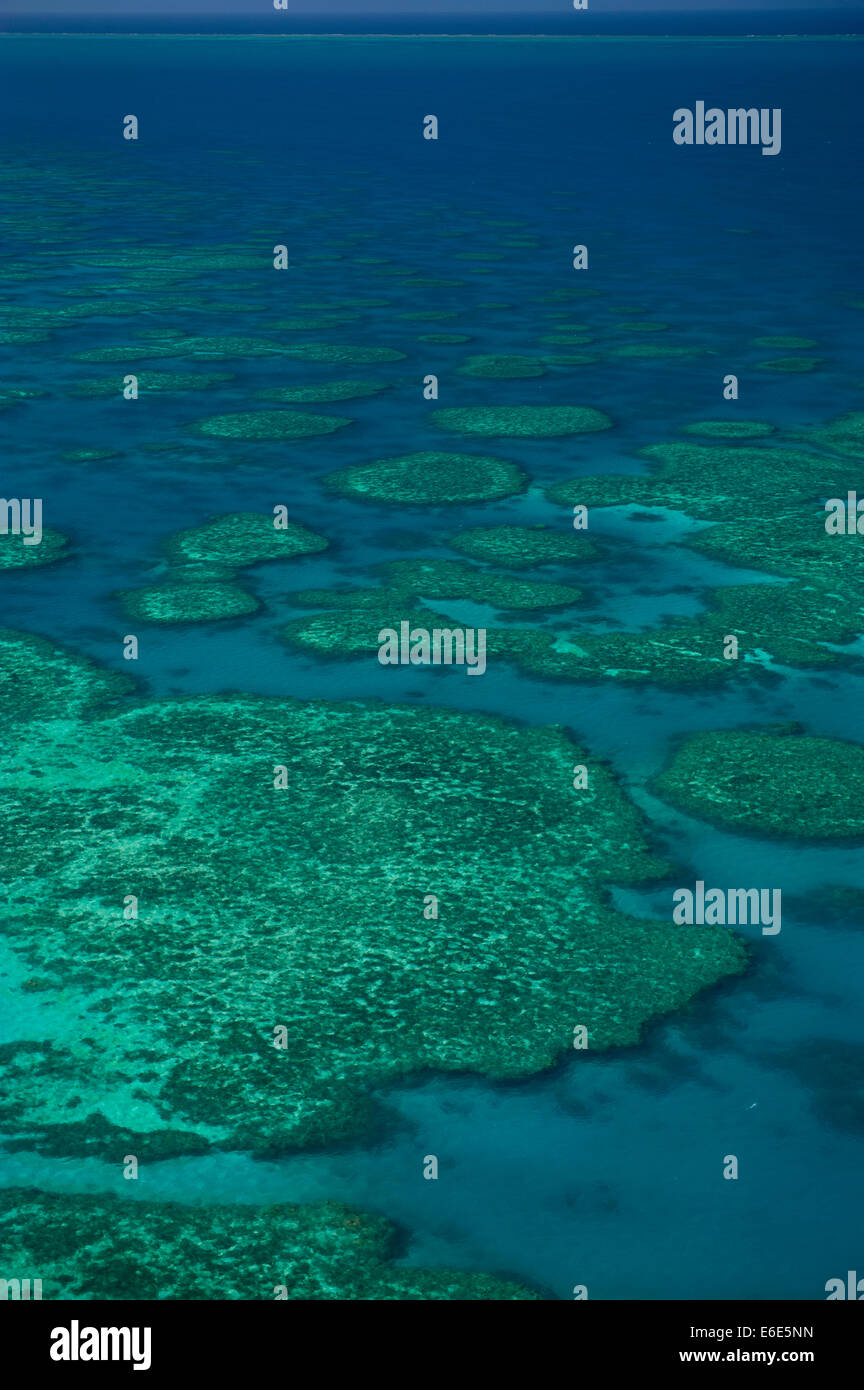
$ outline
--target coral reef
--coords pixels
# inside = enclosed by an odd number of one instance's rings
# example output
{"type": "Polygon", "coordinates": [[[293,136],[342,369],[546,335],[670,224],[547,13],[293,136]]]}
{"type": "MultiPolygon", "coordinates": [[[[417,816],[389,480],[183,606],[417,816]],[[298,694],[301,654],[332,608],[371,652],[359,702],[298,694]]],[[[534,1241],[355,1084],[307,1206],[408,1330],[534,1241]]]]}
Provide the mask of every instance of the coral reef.
{"type": "Polygon", "coordinates": [[[301,439],[330,434],[352,422],[347,418],[315,415],[303,412],[282,410],[278,411],[253,411],[215,416],[195,422],[193,428],[200,434],[222,438],[264,440],[301,439]]]}
{"type": "Polygon", "coordinates": [[[260,606],[256,598],[236,582],[236,571],[265,561],[315,553],[327,548],[329,542],[301,525],[290,521],[277,529],[273,517],[262,513],[236,513],[225,515],[172,535],[164,545],[170,565],[166,581],[157,585],[122,592],[118,596],[131,617],[149,622],[166,623],[211,621],[241,617],[256,611],[260,606]]]}
{"type": "Polygon", "coordinates": [[[38,544],[26,544],[27,536],[10,532],[0,535],[0,570],[25,568],[46,565],[65,558],[67,551],[67,538],[59,532],[44,528],[38,544]]]}
{"type": "Polygon", "coordinates": [[[292,1300],[530,1300],[542,1296],[520,1285],[484,1274],[396,1265],[398,1251],[393,1227],[382,1217],[368,1215],[336,1203],[189,1206],[174,1202],[159,1203],[108,1196],[75,1195],[11,1188],[0,1192],[0,1234],[7,1267],[39,1271],[46,1300],[272,1300],[278,1296],[292,1300]]]}
{"type": "Polygon", "coordinates": [[[498,1078],[526,1076],[550,1066],[571,1045],[574,1020],[587,1026],[592,1049],[635,1042],[647,1020],[680,1006],[703,986],[744,968],[743,948],[729,932],[630,919],[609,905],[606,885],[646,880],[665,871],[647,850],[640,816],[603,765],[591,764],[589,787],[572,792],[572,768],[590,760],[559,728],[522,729],[494,717],[407,706],[211,695],[162,700],[121,698],[125,682],[36,638],[0,633],[0,708],[17,737],[0,761],[0,861],[7,941],[37,993],[32,1037],[5,1044],[0,1118],[23,1148],[144,1158],[221,1146],[269,1154],[355,1135],[374,1122],[373,1089],[422,1070],[471,1071],[498,1078]],[[439,920],[422,914],[428,892],[439,898],[439,920]],[[137,918],[123,916],[130,892],[137,898],[137,918]]]}
{"type": "Polygon", "coordinates": [[[487,437],[546,438],[594,432],[611,428],[613,423],[603,412],[589,407],[557,406],[522,406],[481,406],[458,408],[446,408],[432,411],[429,418],[434,425],[449,432],[487,437]]]}
{"type": "Polygon", "coordinates": [[[682,433],[709,436],[728,440],[766,437],[773,433],[774,427],[767,423],[752,421],[714,421],[702,421],[682,426],[682,433]]]}
{"type": "MultiPolygon", "coordinates": [[[[233,379],[232,374],[172,373],[153,371],[145,371],[136,373],[139,394],[178,392],[211,389],[233,379]]],[[[122,374],[113,377],[97,378],[66,387],[66,394],[80,398],[99,398],[122,397],[124,386],[122,374]]]]}
{"type": "Polygon", "coordinates": [[[435,505],[490,501],[522,491],[527,483],[526,474],[515,464],[499,458],[430,451],[423,451],[352,466],[328,475],[326,481],[330,490],[343,496],[378,502],[419,505],[435,505]]]}
{"type": "Polygon", "coordinates": [[[476,355],[468,358],[459,369],[460,374],[477,377],[493,379],[516,379],[538,377],[545,374],[546,368],[542,359],[516,355],[476,355]]]}
{"type": "Polygon", "coordinates": [[[300,403],[329,402],[362,398],[375,396],[388,389],[388,383],[375,381],[349,381],[345,380],[311,385],[288,387],[272,387],[256,391],[255,395],[260,399],[300,403]]]}
{"type": "Polygon", "coordinates": [[[864,835],[864,748],[841,741],[791,732],[759,731],[720,731],[691,735],[679,745],[669,766],[654,780],[653,791],[687,813],[729,828],[800,838],[836,839],[864,835]]]}
{"type": "Polygon", "coordinates": [[[506,569],[520,569],[542,564],[582,561],[594,558],[598,553],[596,545],[585,536],[542,525],[528,526],[499,525],[470,528],[457,533],[449,539],[449,547],[475,560],[485,561],[506,569]]]}

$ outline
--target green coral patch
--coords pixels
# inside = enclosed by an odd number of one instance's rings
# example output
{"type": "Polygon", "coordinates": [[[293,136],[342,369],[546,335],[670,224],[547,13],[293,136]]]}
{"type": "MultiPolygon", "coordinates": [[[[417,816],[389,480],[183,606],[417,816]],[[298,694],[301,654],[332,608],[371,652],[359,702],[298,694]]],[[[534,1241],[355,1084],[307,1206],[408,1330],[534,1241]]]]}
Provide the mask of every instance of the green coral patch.
{"type": "Polygon", "coordinates": [[[458,369],[461,374],[489,379],[514,379],[538,377],[545,374],[546,368],[543,360],[520,355],[477,355],[469,357],[463,365],[458,369]]]}
{"type": "Polygon", "coordinates": [[[328,541],[299,524],[289,521],[284,527],[275,527],[273,516],[262,513],[235,513],[220,516],[201,525],[177,533],[167,542],[167,550],[173,564],[213,564],[235,569],[244,568],[264,561],[320,552],[328,547],[328,541]]]}
{"type": "MultiPolygon", "coordinates": [[[[614,681],[627,684],[654,684],[668,688],[706,687],[768,667],[773,660],[801,667],[825,667],[844,659],[833,647],[849,642],[864,625],[864,609],[850,604],[848,588],[811,583],[739,585],[718,590],[711,608],[695,618],[674,621],[647,631],[557,634],[553,629],[489,627],[486,640],[489,660],[511,662],[530,675],[562,681],[614,681]],[[735,636],[740,646],[739,661],[728,659],[728,637],[735,636]]],[[[300,604],[331,609],[326,615],[296,620],[282,631],[288,641],[334,659],[371,653],[379,646],[377,627],[398,627],[399,621],[415,615],[428,626],[442,618],[424,606],[437,600],[466,599],[502,607],[555,607],[559,601],[573,603],[579,595],[567,586],[540,584],[522,592],[502,586],[502,576],[455,567],[448,572],[437,562],[399,562],[387,567],[389,587],[382,589],[308,591],[294,596],[300,604]]]]}
{"type": "Polygon", "coordinates": [[[193,338],[177,336],[172,332],[166,332],[151,342],[93,349],[73,355],[73,360],[93,363],[120,362],[151,358],[198,357],[217,360],[222,359],[263,357],[284,355],[291,351],[274,342],[255,338],[231,337],[193,338]]]}
{"type": "Polygon", "coordinates": [[[298,439],[316,437],[330,434],[352,422],[349,418],[324,416],[286,410],[282,411],[251,411],[210,417],[196,422],[193,427],[198,433],[221,438],[264,440],[298,439]]]}
{"type": "Polygon", "coordinates": [[[118,596],[130,616],[149,622],[176,623],[216,621],[247,616],[260,608],[257,599],[236,582],[236,571],[265,561],[315,553],[327,548],[328,541],[297,523],[289,522],[279,527],[274,526],[274,517],[261,513],[236,513],[216,517],[198,526],[178,532],[169,538],[165,547],[171,565],[167,582],[141,589],[125,591],[118,596]]]}
{"type": "Polygon", "coordinates": [[[850,621],[861,618],[861,595],[864,590],[864,550],[852,541],[847,544],[844,537],[828,534],[825,529],[826,511],[810,507],[787,509],[770,527],[759,517],[747,516],[718,524],[686,541],[689,547],[733,565],[750,567],[825,588],[826,611],[831,612],[839,595],[844,598],[850,621]]]}
{"type": "MultiPolygon", "coordinates": [[[[324,658],[341,660],[373,655],[381,645],[380,632],[385,629],[398,630],[401,622],[416,617],[420,622],[430,617],[429,611],[416,607],[407,595],[380,590],[325,591],[316,596],[316,591],[306,591],[296,596],[298,603],[325,606],[331,611],[291,621],[281,629],[282,638],[289,647],[296,647],[324,658]]],[[[459,625],[447,623],[448,628],[459,625]]]]}
{"type": "Polygon", "coordinates": [[[570,332],[557,332],[543,335],[539,340],[541,344],[552,346],[572,346],[587,345],[595,341],[593,335],[570,332]]]}
{"type": "Polygon", "coordinates": [[[754,421],[718,421],[702,421],[682,426],[682,433],[688,434],[710,436],[723,439],[742,439],[766,437],[774,433],[774,427],[766,423],[754,421]]]}
{"type": "Polygon", "coordinates": [[[677,750],[668,768],[653,781],[656,793],[689,814],[730,828],[798,838],[837,839],[864,835],[864,748],[832,739],[793,733],[727,731],[696,734],[686,739],[677,750]]]}
{"type": "Polygon", "coordinates": [[[821,363],[822,359],[811,357],[803,357],[799,358],[783,358],[764,361],[756,364],[756,369],[764,372],[782,374],[810,373],[816,371],[821,363]]]}
{"type": "Polygon", "coordinates": [[[296,332],[325,330],[343,323],[355,322],[360,318],[359,314],[345,313],[322,316],[298,317],[274,321],[272,327],[277,330],[296,332]]]}
{"type": "Polygon", "coordinates": [[[476,560],[485,561],[504,568],[517,569],[542,564],[581,561],[596,557],[597,550],[593,543],[585,537],[575,533],[544,526],[499,525],[495,526],[470,528],[457,533],[449,541],[450,547],[476,560]]]}
{"type": "Polygon", "coordinates": [[[295,387],[274,387],[254,392],[258,398],[277,401],[302,403],[327,402],[365,398],[377,395],[389,388],[387,383],[374,381],[336,381],[328,383],[295,387]]]}
{"type": "Polygon", "coordinates": [[[42,639],[0,629],[0,707],[6,720],[15,725],[55,719],[59,710],[73,722],[115,697],[132,692],[132,683],[126,677],[95,666],[86,659],[60,649],[42,639]]]}
{"type": "Polygon", "coordinates": [[[52,335],[46,332],[38,331],[26,331],[11,329],[0,329],[0,345],[6,344],[11,345],[23,345],[50,341],[52,335]]]}
{"type": "Polygon", "coordinates": [[[49,394],[46,390],[34,388],[0,387],[0,403],[14,403],[25,400],[46,398],[49,394]]]}
{"type": "Polygon", "coordinates": [[[495,500],[522,491],[528,482],[526,476],[516,464],[498,458],[428,451],[414,453],[353,466],[329,475],[326,480],[330,489],[342,495],[373,501],[416,504],[452,504],[495,500]]]}
{"type": "Polygon", "coordinates": [[[163,271],[196,277],[206,271],[235,270],[259,270],[268,263],[268,257],[263,259],[227,249],[218,249],[187,251],[177,251],[171,248],[149,248],[127,247],[122,250],[79,253],[77,258],[90,267],[140,270],[146,271],[148,275],[163,271]]]}
{"type": "Polygon", "coordinates": [[[841,455],[858,458],[864,450],[864,412],[854,412],[835,418],[827,424],[794,437],[841,455]]]}
{"type": "Polygon", "coordinates": [[[61,459],[68,462],[98,462],[121,457],[120,451],[111,449],[76,449],[66,451],[61,454],[61,459]]]}
{"type": "Polygon", "coordinates": [[[46,565],[65,558],[67,551],[67,538],[60,533],[49,529],[43,529],[38,543],[33,543],[34,537],[8,531],[0,535],[0,570],[25,568],[46,565]]]}
{"type": "Polygon", "coordinates": [[[572,605],[580,600],[582,591],[572,586],[542,581],[517,579],[510,576],[499,576],[471,567],[448,561],[392,562],[389,567],[393,582],[402,584],[420,598],[431,600],[468,600],[502,609],[545,609],[572,605]]]}
{"type": "Polygon", "coordinates": [[[717,591],[713,606],[697,618],[677,621],[642,632],[584,633],[556,639],[543,631],[493,631],[486,642],[490,653],[511,661],[533,675],[566,680],[610,679],[625,683],[646,683],[675,688],[716,684],[767,665],[771,659],[802,667],[827,667],[841,658],[827,644],[848,643],[864,625],[864,614],[852,611],[843,592],[831,598],[824,588],[808,584],[730,586],[717,591]],[[726,659],[726,640],[731,635],[739,641],[739,661],[726,659]]]}
{"type": "Polygon", "coordinates": [[[395,1262],[400,1252],[396,1232],[387,1220],[335,1204],[202,1205],[124,1200],[114,1196],[69,1195],[13,1187],[0,1193],[0,1235],[10,1268],[39,1271],[44,1298],[55,1300],[271,1301],[276,1297],[293,1300],[531,1300],[541,1295],[509,1281],[479,1273],[408,1267],[395,1262]]]}
{"type": "Polygon", "coordinates": [[[257,611],[260,606],[257,599],[235,583],[179,582],[171,583],[122,592],[119,596],[129,616],[143,621],[155,623],[179,623],[215,621],[246,616],[257,611]]]}
{"type": "MultiPolygon", "coordinates": [[[[581,599],[581,591],[570,586],[539,581],[527,581],[496,575],[451,561],[441,560],[392,561],[381,567],[386,582],[385,587],[349,590],[306,590],[293,594],[294,603],[302,607],[322,607],[332,611],[356,613],[379,613],[385,607],[389,613],[416,611],[415,600],[436,601],[466,600],[504,610],[549,609],[574,604],[581,599]]],[[[368,638],[362,649],[372,651],[379,646],[373,623],[367,626],[368,638]]]]}
{"type": "Polygon", "coordinates": [[[680,510],[696,518],[723,519],[755,506],[775,511],[778,495],[790,500],[840,495],[846,488],[856,486],[855,469],[840,459],[771,446],[763,447],[704,445],[687,442],[655,445],[640,451],[640,455],[660,467],[651,475],[604,475],[585,477],[552,486],[546,493],[550,500],[568,506],[580,503],[599,506],[637,504],[680,510]]]}
{"type": "Polygon", "coordinates": [[[449,408],[433,411],[430,418],[435,425],[450,432],[487,437],[513,437],[546,438],[601,431],[612,427],[612,420],[602,412],[593,408],[566,406],[482,406],[463,408],[449,408]]]}
{"type": "MultiPolygon", "coordinates": [[[[210,389],[233,379],[233,375],[224,373],[209,374],[149,372],[145,371],[137,374],[139,395],[151,393],[181,392],[210,389]]],[[[107,398],[123,395],[124,383],[122,377],[104,377],[66,387],[67,394],[74,397],[87,398],[107,398]]]]}
{"type": "Polygon", "coordinates": [[[355,347],[316,343],[297,345],[282,349],[285,355],[296,357],[310,361],[349,365],[354,364],[362,365],[366,364],[387,363],[404,360],[406,354],[394,349],[379,347],[355,347]]]}

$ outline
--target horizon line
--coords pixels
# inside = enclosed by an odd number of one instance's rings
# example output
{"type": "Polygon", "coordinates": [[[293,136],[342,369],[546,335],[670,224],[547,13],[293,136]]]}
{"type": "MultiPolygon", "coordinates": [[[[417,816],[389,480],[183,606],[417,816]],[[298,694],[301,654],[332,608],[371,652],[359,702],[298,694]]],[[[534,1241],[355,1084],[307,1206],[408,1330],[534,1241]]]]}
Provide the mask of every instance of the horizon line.
{"type": "Polygon", "coordinates": [[[218,31],[161,31],[104,29],[88,31],[74,30],[0,30],[0,38],[61,37],[88,38],[98,36],[164,38],[185,38],[189,37],[251,39],[260,38],[283,40],[302,38],[458,38],[514,40],[522,38],[584,41],[588,40],[617,41],[632,39],[647,39],[668,38],[678,40],[718,38],[726,40],[745,39],[803,38],[809,39],[864,38],[864,32],[857,30],[815,33],[804,31],[787,31],[772,33],[658,33],[607,34],[599,33],[572,34],[531,32],[517,33],[502,33],[494,30],[487,33],[427,31],[405,32],[376,30],[370,31],[300,31],[288,33],[218,31]]]}

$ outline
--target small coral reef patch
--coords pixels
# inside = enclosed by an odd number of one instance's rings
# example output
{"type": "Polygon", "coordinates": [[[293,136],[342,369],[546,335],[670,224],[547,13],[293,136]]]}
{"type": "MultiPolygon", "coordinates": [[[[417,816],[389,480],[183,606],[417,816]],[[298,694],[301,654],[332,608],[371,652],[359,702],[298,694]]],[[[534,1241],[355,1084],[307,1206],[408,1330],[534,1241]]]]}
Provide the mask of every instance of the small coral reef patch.
{"type": "Polygon", "coordinates": [[[258,600],[237,581],[237,571],[262,562],[316,553],[327,548],[327,540],[297,523],[286,520],[279,527],[274,524],[275,517],[260,513],[238,513],[217,517],[199,526],[175,533],[165,545],[170,567],[165,582],[135,590],[127,590],[118,595],[129,616],[153,623],[177,623],[225,620],[249,615],[260,608],[258,600]]]}
{"type": "Polygon", "coordinates": [[[286,355],[309,361],[347,365],[356,364],[362,365],[391,363],[405,359],[406,354],[395,349],[376,347],[344,346],[318,343],[314,344],[309,343],[279,349],[286,355]]]}
{"type": "Polygon", "coordinates": [[[499,525],[470,528],[457,533],[449,539],[449,547],[475,560],[485,561],[505,569],[521,569],[543,564],[556,564],[585,561],[597,557],[597,547],[587,537],[548,526],[499,525]]]}
{"type": "MultiPolygon", "coordinates": [[[[175,373],[152,371],[137,372],[137,389],[140,396],[152,393],[162,394],[212,389],[233,379],[233,373],[175,373]]],[[[65,392],[71,396],[81,398],[123,398],[124,378],[119,374],[115,377],[102,377],[68,386],[65,392]]]]}
{"type": "Polygon", "coordinates": [[[516,379],[538,377],[545,374],[546,367],[542,359],[516,355],[476,355],[471,357],[458,369],[461,374],[488,379],[516,379]]]}
{"type": "Polygon", "coordinates": [[[125,592],[123,596],[124,606],[129,616],[142,621],[166,624],[216,621],[246,616],[257,611],[260,606],[258,600],[238,584],[196,583],[168,583],[125,592]]]}
{"type": "Polygon", "coordinates": [[[312,385],[289,387],[273,387],[256,391],[256,396],[261,399],[290,403],[321,403],[363,398],[375,396],[388,389],[388,384],[384,382],[359,380],[355,381],[345,380],[312,385]]]}
{"type": "Polygon", "coordinates": [[[527,485],[527,477],[518,465],[500,458],[431,451],[420,452],[358,464],[328,475],[326,482],[330,490],[343,496],[378,502],[419,505],[444,505],[490,501],[522,492],[527,485]]]}
{"type": "MultiPolygon", "coordinates": [[[[0,534],[0,570],[27,568],[48,565],[66,557],[68,550],[67,537],[51,529],[43,529],[39,540],[34,544],[35,534],[26,535],[22,532],[16,533],[10,531],[0,534]]],[[[32,518],[27,524],[32,525],[32,518]]]]}
{"type": "Polygon", "coordinates": [[[753,421],[720,421],[714,420],[697,422],[682,426],[682,433],[707,436],[728,440],[767,437],[773,433],[774,427],[768,423],[753,421]]]}
{"type": "Polygon", "coordinates": [[[250,440],[277,440],[310,438],[333,433],[351,423],[349,418],[316,415],[304,412],[282,410],[278,411],[254,411],[216,416],[197,421],[193,427],[200,434],[222,438],[250,440]]]}
{"type": "Polygon", "coordinates": [[[767,373],[784,374],[810,373],[816,371],[821,363],[822,359],[811,357],[794,358],[788,357],[763,361],[756,364],[756,369],[767,373]]]}
{"type": "Polygon", "coordinates": [[[613,422],[605,413],[590,407],[521,405],[517,406],[482,406],[441,409],[431,412],[430,419],[435,426],[450,432],[487,437],[547,438],[595,432],[611,428],[613,422]]]}
{"type": "Polygon", "coordinates": [[[796,838],[840,839],[864,835],[864,747],[828,738],[810,736],[793,730],[723,731],[694,734],[679,745],[669,766],[652,783],[656,793],[687,813],[729,828],[796,838]]]}
{"type": "MultiPolygon", "coordinates": [[[[571,586],[539,580],[515,578],[511,575],[499,576],[475,567],[448,560],[428,559],[390,562],[378,567],[385,587],[351,590],[298,591],[293,596],[295,605],[376,612],[383,604],[395,611],[402,602],[414,609],[414,599],[434,601],[465,600],[502,609],[537,609],[561,607],[578,602],[582,591],[571,586]]],[[[377,644],[370,625],[370,649],[377,644]]],[[[295,627],[302,636],[303,621],[295,627]]]]}

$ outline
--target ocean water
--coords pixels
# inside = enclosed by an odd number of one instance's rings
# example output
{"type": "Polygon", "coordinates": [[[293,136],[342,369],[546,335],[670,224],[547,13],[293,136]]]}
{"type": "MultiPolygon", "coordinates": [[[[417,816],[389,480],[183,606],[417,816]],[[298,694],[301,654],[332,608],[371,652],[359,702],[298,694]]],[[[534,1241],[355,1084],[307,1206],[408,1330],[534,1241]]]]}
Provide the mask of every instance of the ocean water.
{"type": "MultiPolygon", "coordinates": [[[[864,1134],[861,925],[819,911],[830,887],[861,884],[860,844],[790,843],[719,829],[670,809],[645,787],[683,733],[798,721],[806,731],[859,743],[864,678],[853,662],[819,671],[775,665],[766,679],[692,688],[543,681],[494,662],[480,681],[455,672],[386,670],[371,658],[332,662],[283,646],[277,629],[298,613],[291,591],[368,584],[370,567],[395,558],[454,557],[445,543],[456,528],[505,522],[569,526],[566,512],[544,497],[549,484],[584,475],[646,472],[639,450],[727,412],[797,433],[864,407],[858,100],[863,41],[830,37],[306,37],[15,35],[0,39],[0,152],[8,182],[0,282],[12,309],[72,306],[80,296],[111,310],[52,325],[46,341],[0,343],[2,387],[42,388],[48,396],[0,414],[5,496],[43,497],[46,524],[71,538],[60,587],[51,566],[2,574],[3,625],[42,635],[127,675],[120,639],[130,626],[116,595],[164,577],[163,540],[216,514],[288,506],[292,518],[329,537],[330,551],[252,570],[244,579],[263,607],[243,621],[142,628],[147,653],[134,672],[143,692],[157,697],[234,691],[338,700],[375,698],[493,713],[526,725],[563,724],[593,756],[607,758],[646,817],[653,848],[674,863],[679,883],[772,884],[789,904],[778,938],[743,927],[753,949],[749,971],[652,1024],[641,1042],[515,1084],[429,1074],[382,1094],[390,1119],[373,1141],[263,1160],[238,1152],[149,1163],[133,1197],[194,1203],[345,1200],[398,1222],[406,1263],[506,1273],[562,1299],[583,1283],[593,1298],[821,1298],[826,1280],[861,1265],[860,1176],[864,1134]],[[478,506],[412,508],[335,498],[322,484],[327,473],[372,459],[434,448],[503,455],[531,478],[526,493],[478,506]],[[203,417],[254,407],[256,391],[349,378],[386,382],[383,395],[303,408],[352,420],[335,435],[289,442],[203,439],[190,428],[203,417]],[[83,363],[74,356],[165,333],[391,347],[405,355],[393,363],[347,366],[280,357],[131,359],[131,365],[83,363]],[[421,382],[439,376],[442,405],[586,405],[608,413],[613,429],[558,439],[465,440],[433,429],[421,382]],[[783,109],[782,154],[772,159],[755,148],[678,148],[671,139],[672,111],[698,102],[783,109]],[[137,370],[232,373],[223,385],[140,400],[74,398],[70,384],[137,370]],[[555,364],[540,378],[501,382],[458,374],[467,355],[574,351],[597,360],[555,364]],[[123,263],[124,254],[168,249],[192,258],[176,286],[148,285],[123,263]],[[658,340],[693,349],[693,355],[642,360],[609,354],[617,343],[658,340]],[[586,326],[586,346],[538,348],[559,314],[586,326]],[[817,357],[816,371],[762,372],[759,362],[789,355],[817,357]],[[765,349],[753,340],[780,335],[815,340],[812,350],[765,349]],[[279,329],[280,320],[332,313],[337,320],[305,331],[279,329]],[[247,267],[215,269],[202,258],[214,250],[250,258],[247,267]],[[418,1153],[439,1156],[441,1178],[424,1182],[418,1153]],[[739,1181],[719,1180],[724,1154],[739,1155],[739,1181]],[[273,273],[272,247],[289,246],[290,270],[273,273]],[[722,402],[725,374],[739,375],[739,402],[722,402]],[[589,245],[589,271],[573,271],[572,247],[589,245]],[[425,114],[438,114],[439,140],[421,138],[425,114]],[[114,451],[105,460],[65,460],[75,450],[114,451]],[[126,113],[139,117],[139,140],[121,138],[126,113]],[[639,321],[667,325],[653,334],[621,327],[639,321]],[[437,333],[465,335],[464,343],[422,342],[437,333]]],[[[513,619],[521,625],[640,631],[704,611],[712,590],[772,577],[702,556],[681,544],[701,523],[675,512],[648,525],[627,508],[592,509],[590,532],[605,548],[573,581],[587,592],[584,605],[513,619]]],[[[70,1193],[129,1192],[114,1164],[11,1147],[0,1153],[0,1183],[70,1193]]],[[[668,889],[618,889],[618,904],[644,917],[668,914],[668,889]]],[[[3,1042],[32,1035],[29,999],[9,989],[3,1042]]],[[[494,609],[438,602],[452,619],[494,625],[494,609]]]]}

